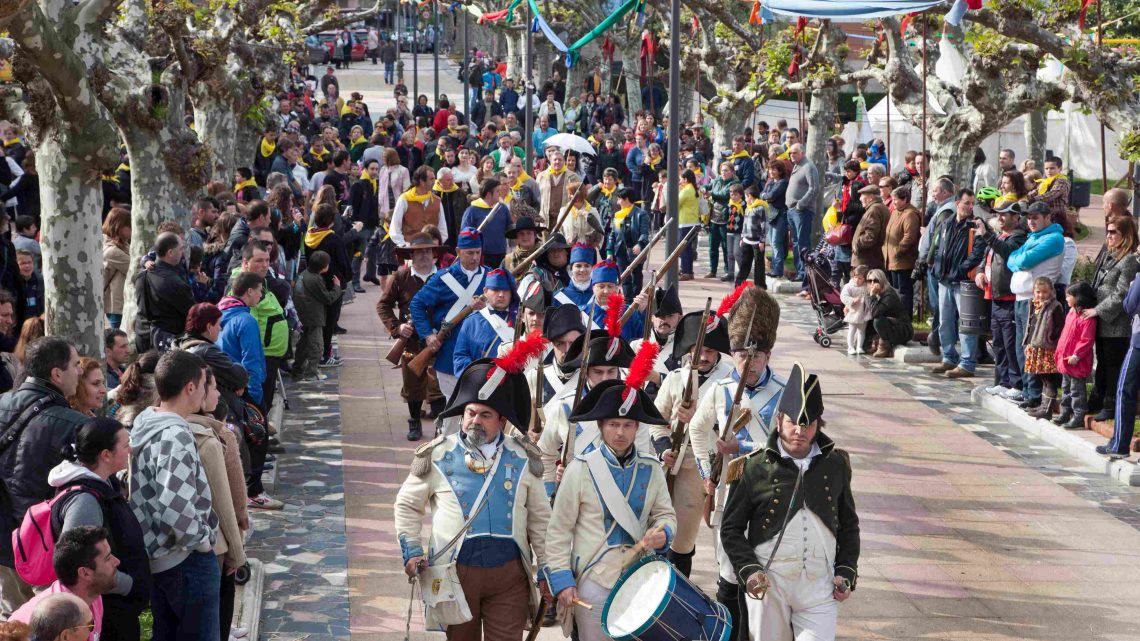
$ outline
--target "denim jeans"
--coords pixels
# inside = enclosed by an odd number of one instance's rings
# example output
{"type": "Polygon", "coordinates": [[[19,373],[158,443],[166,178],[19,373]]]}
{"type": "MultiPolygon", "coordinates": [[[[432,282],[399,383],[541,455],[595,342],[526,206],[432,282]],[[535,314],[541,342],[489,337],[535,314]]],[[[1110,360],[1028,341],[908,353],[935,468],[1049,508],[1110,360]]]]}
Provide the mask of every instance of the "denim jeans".
{"type": "Polygon", "coordinates": [[[804,252],[810,251],[814,212],[806,209],[801,210],[793,208],[788,208],[788,216],[790,225],[793,232],[793,239],[794,245],[793,250],[794,262],[796,269],[796,280],[802,280],[805,274],[805,270],[802,256],[804,252]]]}
{"type": "Polygon", "coordinates": [[[1015,321],[1017,362],[1021,372],[1023,385],[1022,389],[1025,400],[1039,401],[1042,393],[1042,382],[1038,376],[1025,372],[1025,362],[1024,341],[1031,304],[1030,299],[1015,301],[1015,321]]]}
{"type": "Polygon", "coordinates": [[[394,81],[394,72],[395,62],[384,62],[384,82],[391,85],[394,81]]]}
{"type": "Polygon", "coordinates": [[[914,304],[913,289],[912,270],[890,270],[887,273],[891,286],[899,292],[900,298],[909,319],[913,316],[914,304]]]}
{"type": "Polygon", "coordinates": [[[958,312],[961,302],[961,287],[959,283],[941,283],[939,287],[939,313],[940,317],[939,336],[943,363],[956,366],[971,373],[975,371],[977,365],[978,343],[978,336],[970,334],[958,334],[958,312]],[[961,337],[961,354],[960,359],[956,344],[961,337]]]}
{"type": "Polygon", "coordinates": [[[940,326],[939,303],[939,291],[941,287],[939,282],[929,270],[926,275],[927,285],[927,295],[929,311],[931,315],[931,323],[930,334],[938,334],[940,326]]]}
{"type": "Polygon", "coordinates": [[[153,615],[153,638],[168,641],[220,641],[220,566],[217,556],[212,552],[192,552],[179,566],[153,575],[151,608],[153,615]]]}
{"type": "Polygon", "coordinates": [[[727,234],[727,224],[710,223],[709,228],[709,271],[714,275],[717,271],[720,257],[722,253],[722,247],[725,257],[725,263],[726,271],[731,273],[731,267],[728,263],[727,234]]]}
{"type": "MultiPolygon", "coordinates": [[[[694,262],[697,255],[697,247],[699,244],[699,232],[697,236],[691,243],[690,242],[682,252],[680,258],[681,266],[680,273],[685,274],[692,275],[694,262]]],[[[679,240],[685,238],[695,225],[679,226],[678,236],[679,240]]]]}
{"type": "Polygon", "coordinates": [[[788,251],[788,217],[786,213],[781,213],[769,222],[768,236],[769,244],[772,250],[771,274],[775,277],[782,278],[784,273],[784,268],[788,251]]]}
{"type": "Polygon", "coordinates": [[[731,276],[735,276],[738,259],[738,248],[740,244],[741,233],[728,233],[727,238],[726,249],[727,255],[725,267],[725,272],[731,276]]]}
{"type": "Polygon", "coordinates": [[[1137,385],[1140,380],[1140,348],[1130,346],[1126,354],[1119,378],[1116,393],[1115,426],[1114,434],[1108,445],[1108,451],[1127,455],[1131,453],[1131,448],[1136,410],[1137,385]]]}
{"type": "Polygon", "coordinates": [[[1010,388],[1022,386],[1021,368],[1017,358],[1015,301],[993,300],[991,310],[991,330],[993,338],[993,348],[995,364],[994,384],[1010,388]]]}

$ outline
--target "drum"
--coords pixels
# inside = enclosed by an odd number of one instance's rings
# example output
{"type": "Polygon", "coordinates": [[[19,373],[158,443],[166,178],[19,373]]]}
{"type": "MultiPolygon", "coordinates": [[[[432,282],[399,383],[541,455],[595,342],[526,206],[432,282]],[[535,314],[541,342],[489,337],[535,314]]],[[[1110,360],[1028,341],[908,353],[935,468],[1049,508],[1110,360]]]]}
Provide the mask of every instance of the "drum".
{"type": "Polygon", "coordinates": [[[646,556],[623,572],[611,591],[602,612],[603,633],[616,641],[686,641],[690,640],[711,641],[729,641],[732,628],[727,608],[709,597],[661,557],[646,556]]]}

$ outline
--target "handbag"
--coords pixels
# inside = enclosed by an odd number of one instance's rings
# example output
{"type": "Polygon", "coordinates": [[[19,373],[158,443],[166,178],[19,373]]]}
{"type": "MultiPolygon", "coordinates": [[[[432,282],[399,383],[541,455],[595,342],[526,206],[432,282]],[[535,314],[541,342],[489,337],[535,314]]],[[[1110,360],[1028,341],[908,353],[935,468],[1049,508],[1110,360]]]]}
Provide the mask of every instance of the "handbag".
{"type": "Polygon", "coordinates": [[[847,223],[840,223],[826,233],[825,238],[827,243],[834,246],[849,245],[852,243],[855,231],[855,227],[847,223]]]}
{"type": "Polygon", "coordinates": [[[440,625],[445,631],[447,626],[463,624],[472,620],[473,616],[468,605],[458,576],[456,558],[464,536],[486,504],[486,496],[496,474],[502,458],[500,453],[490,469],[478,495],[470,516],[454,537],[442,548],[430,556],[428,564],[417,576],[420,586],[421,597],[425,606],[425,621],[429,629],[440,625]],[[447,563],[438,564],[434,563],[454,549],[447,563]]]}

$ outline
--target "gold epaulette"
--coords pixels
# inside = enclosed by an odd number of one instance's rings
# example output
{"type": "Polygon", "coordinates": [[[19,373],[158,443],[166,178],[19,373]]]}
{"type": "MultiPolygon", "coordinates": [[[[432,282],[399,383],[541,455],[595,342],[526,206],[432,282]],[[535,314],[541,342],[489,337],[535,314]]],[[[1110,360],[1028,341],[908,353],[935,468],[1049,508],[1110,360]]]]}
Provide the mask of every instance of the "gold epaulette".
{"type": "Polygon", "coordinates": [[[728,466],[725,478],[726,483],[734,483],[743,476],[748,459],[760,452],[764,451],[764,448],[757,448],[748,454],[743,456],[738,457],[730,462],[728,466]]]}
{"type": "Polygon", "coordinates": [[[431,455],[435,447],[441,443],[446,439],[445,435],[441,434],[434,439],[418,447],[415,451],[415,455],[411,464],[410,473],[415,476],[421,478],[427,475],[431,468],[431,455]]]}

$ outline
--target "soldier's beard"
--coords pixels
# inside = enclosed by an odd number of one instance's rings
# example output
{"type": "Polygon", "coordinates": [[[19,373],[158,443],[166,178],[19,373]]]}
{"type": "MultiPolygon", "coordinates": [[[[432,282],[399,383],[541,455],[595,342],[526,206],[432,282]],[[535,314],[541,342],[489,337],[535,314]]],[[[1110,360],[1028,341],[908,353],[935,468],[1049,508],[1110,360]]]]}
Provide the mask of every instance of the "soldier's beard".
{"type": "Polygon", "coordinates": [[[465,431],[468,442],[476,448],[487,443],[488,439],[486,431],[482,425],[472,424],[467,427],[465,431]]]}

